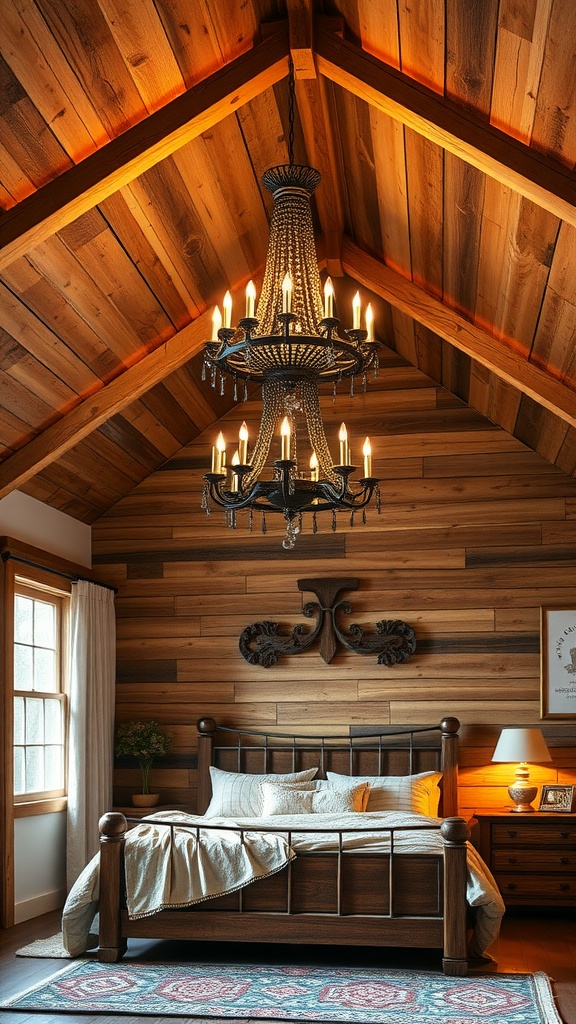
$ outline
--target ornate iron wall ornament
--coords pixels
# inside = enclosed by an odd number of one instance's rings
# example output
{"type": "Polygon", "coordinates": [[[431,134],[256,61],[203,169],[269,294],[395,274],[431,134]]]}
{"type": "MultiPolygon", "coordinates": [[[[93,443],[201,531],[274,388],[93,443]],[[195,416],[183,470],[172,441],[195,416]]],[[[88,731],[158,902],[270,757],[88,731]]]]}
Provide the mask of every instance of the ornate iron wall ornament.
{"type": "Polygon", "coordinates": [[[239,639],[239,650],[248,663],[268,668],[277,663],[278,657],[298,654],[309,649],[319,640],[321,656],[326,663],[330,663],[336,652],[338,642],[351,652],[363,655],[378,654],[377,663],[389,666],[404,663],[416,650],[416,640],[413,628],[401,620],[382,620],[377,622],[375,631],[366,631],[364,626],[353,624],[346,631],[339,626],[337,614],[351,614],[352,608],[347,600],[336,600],[342,591],[357,590],[359,582],[357,578],[334,578],[329,579],[303,579],[296,581],[300,591],[310,591],[318,597],[318,603],[313,601],[304,603],[302,611],[307,618],[317,617],[313,629],[307,630],[304,624],[297,624],[288,635],[280,633],[278,623],[268,620],[254,623],[243,630],[239,639]]]}

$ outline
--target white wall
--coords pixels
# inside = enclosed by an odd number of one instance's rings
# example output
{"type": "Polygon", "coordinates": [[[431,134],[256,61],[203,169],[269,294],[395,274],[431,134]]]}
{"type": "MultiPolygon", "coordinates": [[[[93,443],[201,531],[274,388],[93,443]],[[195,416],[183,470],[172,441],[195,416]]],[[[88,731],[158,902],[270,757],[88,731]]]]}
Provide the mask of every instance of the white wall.
{"type": "MultiPolygon", "coordinates": [[[[66,892],[66,812],[60,812],[15,819],[15,917],[16,923],[38,916],[63,905],[66,892]]],[[[11,537],[81,565],[91,567],[91,527],[21,492],[15,491],[0,501],[0,535],[11,537]]]]}
{"type": "Polygon", "coordinates": [[[66,811],[16,819],[15,827],[15,924],[62,907],[66,896],[66,870],[65,859],[66,837],[66,811]]]}
{"type": "Polygon", "coordinates": [[[0,501],[0,535],[12,537],[81,565],[91,567],[91,527],[19,491],[14,491],[0,501]]]}

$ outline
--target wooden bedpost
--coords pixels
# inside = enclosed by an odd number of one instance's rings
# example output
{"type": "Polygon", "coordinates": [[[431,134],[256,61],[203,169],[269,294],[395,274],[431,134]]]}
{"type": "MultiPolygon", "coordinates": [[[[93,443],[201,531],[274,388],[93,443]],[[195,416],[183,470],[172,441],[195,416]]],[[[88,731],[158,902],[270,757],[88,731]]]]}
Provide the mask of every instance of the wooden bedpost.
{"type": "Polygon", "coordinates": [[[197,806],[198,814],[204,814],[208,807],[211,796],[211,786],[209,769],[213,762],[213,746],[217,726],[213,718],[207,717],[197,721],[198,739],[198,787],[197,806]]]}
{"type": "Polygon", "coordinates": [[[443,966],[444,974],[452,976],[465,976],[468,970],[467,955],[466,903],[467,853],[466,843],[470,835],[470,830],[465,820],[459,816],[446,819],[441,826],[440,831],[444,844],[444,933],[443,966]]]}
{"type": "Polygon", "coordinates": [[[127,940],[121,936],[121,923],[120,916],[124,885],[124,848],[127,825],[126,817],[118,812],[108,812],[99,820],[100,844],[100,893],[99,908],[100,922],[99,961],[107,963],[114,963],[121,959],[127,948],[127,940]]]}
{"type": "Polygon", "coordinates": [[[457,816],[459,811],[458,792],[458,734],[460,723],[457,718],[447,717],[442,720],[440,724],[442,741],[442,766],[443,770],[442,787],[442,817],[448,817],[457,816]]]}

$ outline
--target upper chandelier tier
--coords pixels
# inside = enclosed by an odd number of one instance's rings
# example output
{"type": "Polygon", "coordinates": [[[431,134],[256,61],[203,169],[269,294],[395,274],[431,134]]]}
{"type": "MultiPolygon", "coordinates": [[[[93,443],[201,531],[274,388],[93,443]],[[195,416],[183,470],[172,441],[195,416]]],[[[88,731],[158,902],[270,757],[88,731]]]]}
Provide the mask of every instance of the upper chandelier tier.
{"type": "Polygon", "coordinates": [[[333,291],[329,278],[325,287],[323,300],[314,239],[310,200],[320,180],[320,172],[308,166],[289,164],[270,168],[263,176],[263,183],[272,192],[274,200],[264,278],[255,316],[254,296],[246,295],[246,314],[234,329],[230,324],[230,309],[224,308],[223,327],[215,320],[212,341],[205,346],[205,362],[210,368],[244,381],[262,382],[281,375],[282,379],[311,379],[319,383],[337,383],[343,379],[364,376],[372,367],[377,373],[378,343],[374,340],[371,316],[369,311],[365,330],[360,327],[360,303],[354,308],[352,325],[343,331],[333,313],[333,291]]]}

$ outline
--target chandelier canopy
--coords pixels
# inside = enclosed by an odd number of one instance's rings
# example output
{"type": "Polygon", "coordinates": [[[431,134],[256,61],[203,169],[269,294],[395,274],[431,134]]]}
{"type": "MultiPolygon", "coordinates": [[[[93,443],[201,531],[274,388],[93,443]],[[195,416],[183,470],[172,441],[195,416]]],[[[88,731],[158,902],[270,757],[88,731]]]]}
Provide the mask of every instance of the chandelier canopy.
{"type": "Polygon", "coordinates": [[[212,503],[226,511],[228,524],[236,528],[238,511],[248,509],[250,528],[254,509],[262,513],[262,530],[266,531],[266,512],[281,512],[287,524],[283,547],[292,548],[301,527],[303,513],[312,513],[313,532],[317,531],[317,512],[332,511],[332,528],[336,529],[336,512],[348,510],[352,524],[356,510],[364,510],[375,494],[378,513],[381,509],[378,481],[372,474],[372,454],[368,437],[363,446],[363,475],[355,491],[350,479],[356,468],[352,463],[345,424],[339,430],[339,460],[335,464],[326,438],[319,405],[319,384],[332,383],[335,395],[338,383],[349,379],[351,396],[354,392],[354,379],[359,376],[366,389],[368,371],[378,374],[378,342],[374,339],[372,310],[368,305],[362,329],[360,295],[354,296],[352,326],[344,330],[333,314],[334,291],[329,277],[325,283],[323,300],[314,239],[310,199],[321,178],[318,170],[292,163],[271,168],[263,175],[263,183],[272,192],[274,201],[267,258],[261,293],[255,309],[256,291],[251,281],[246,289],[246,314],[232,327],[232,301],[229,291],[223,299],[223,315],[217,306],[214,311],[212,339],[205,345],[203,375],[223,393],[225,378],[232,378],[235,398],[241,381],[246,401],[248,381],[261,385],[263,407],[258,437],[249,456],[247,424],[241,426],[238,447],[229,469],[226,464],[226,445],[221,433],[213,449],[211,473],[206,474],[202,506],[209,515],[212,503]],[[301,441],[306,433],[310,447],[309,472],[305,477],[299,460],[301,441]],[[280,457],[273,458],[272,479],[260,479],[280,434],[280,457]]]}

